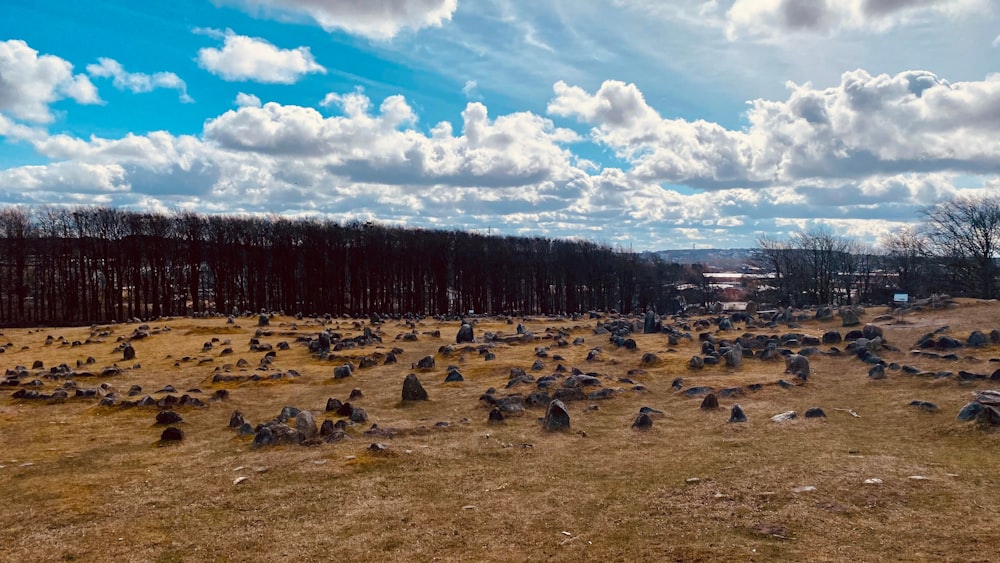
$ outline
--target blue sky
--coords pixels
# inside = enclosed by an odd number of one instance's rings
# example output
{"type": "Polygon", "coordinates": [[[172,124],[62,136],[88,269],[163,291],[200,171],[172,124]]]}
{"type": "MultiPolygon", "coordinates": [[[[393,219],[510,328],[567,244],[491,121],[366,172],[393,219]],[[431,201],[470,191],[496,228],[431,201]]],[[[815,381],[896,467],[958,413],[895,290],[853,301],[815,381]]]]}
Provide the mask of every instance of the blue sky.
{"type": "Polygon", "coordinates": [[[401,225],[588,239],[634,249],[752,246],[759,235],[780,237],[815,226],[874,243],[881,235],[917,221],[920,208],[955,196],[1000,191],[1000,6],[990,0],[557,0],[219,0],[163,2],[6,0],[0,8],[0,205],[110,205],[142,210],[269,214],[372,220],[401,225]]]}

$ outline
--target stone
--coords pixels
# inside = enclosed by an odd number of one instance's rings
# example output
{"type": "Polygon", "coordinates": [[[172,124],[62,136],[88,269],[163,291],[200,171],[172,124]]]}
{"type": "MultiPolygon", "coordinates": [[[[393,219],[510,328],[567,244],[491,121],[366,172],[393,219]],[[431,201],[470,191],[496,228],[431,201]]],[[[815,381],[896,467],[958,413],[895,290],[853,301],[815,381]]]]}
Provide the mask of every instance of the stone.
{"type": "Polygon", "coordinates": [[[417,369],[428,370],[434,369],[435,365],[435,360],[433,356],[428,355],[422,358],[417,362],[416,367],[417,369]]]}
{"type": "Polygon", "coordinates": [[[868,373],[868,377],[873,380],[879,380],[887,378],[884,365],[880,364],[876,364],[870,368],[868,373]]]}
{"type": "Polygon", "coordinates": [[[126,343],[122,349],[123,355],[123,361],[130,361],[135,359],[136,353],[134,347],[130,344],[126,343]]]}
{"type": "MultiPolygon", "coordinates": [[[[644,406],[639,409],[639,414],[645,414],[653,418],[662,418],[666,415],[663,411],[652,408],[653,407],[644,406]]],[[[597,405],[591,405],[596,408],[597,408],[597,405]]]]}
{"type": "Polygon", "coordinates": [[[343,379],[352,376],[352,369],[349,363],[344,365],[338,366],[334,368],[334,379],[343,379]]]}
{"type": "Polygon", "coordinates": [[[719,408],[719,404],[717,396],[713,393],[708,393],[704,398],[700,406],[700,409],[705,410],[714,410],[719,408]]]}
{"type": "Polygon", "coordinates": [[[314,418],[311,412],[302,410],[294,416],[294,428],[303,434],[304,439],[308,440],[317,437],[318,432],[314,418]]]}
{"type": "Polygon", "coordinates": [[[255,431],[252,425],[248,422],[243,422],[237,430],[238,435],[243,436],[250,436],[255,435],[255,431]]]}
{"type": "Polygon", "coordinates": [[[833,312],[830,306],[820,306],[817,310],[814,316],[815,320],[828,320],[833,318],[833,312]]]}
{"type": "Polygon", "coordinates": [[[259,427],[253,440],[252,447],[257,448],[265,446],[293,444],[301,444],[304,440],[304,436],[302,432],[283,423],[275,421],[273,421],[259,427]]]}
{"type": "Polygon", "coordinates": [[[177,413],[171,410],[164,410],[157,413],[156,418],[156,425],[169,425],[181,423],[183,422],[183,418],[177,413]]]}
{"type": "Polygon", "coordinates": [[[646,352],[642,357],[641,362],[646,365],[653,365],[659,362],[659,358],[654,354],[650,352],[646,352]]]}
{"type": "Polygon", "coordinates": [[[787,411],[771,417],[771,421],[778,423],[789,421],[797,418],[797,414],[794,410],[792,411],[787,411]]]}
{"type": "Polygon", "coordinates": [[[735,343],[732,347],[723,354],[727,367],[740,367],[743,362],[743,351],[741,346],[739,343],[735,343]]]}
{"type": "Polygon", "coordinates": [[[464,378],[459,370],[455,369],[449,371],[444,381],[447,383],[452,382],[460,382],[464,381],[464,378]]]}
{"type": "Polygon", "coordinates": [[[703,358],[700,356],[695,355],[689,360],[688,365],[691,369],[702,369],[705,364],[703,358]]]}
{"type": "Polygon", "coordinates": [[[706,386],[696,386],[685,390],[683,394],[687,397],[694,397],[706,395],[713,392],[713,388],[706,386]]]}
{"type": "Polygon", "coordinates": [[[967,346],[977,348],[986,346],[990,343],[989,338],[982,332],[977,330],[972,332],[969,336],[967,340],[967,346]]]}
{"type": "Polygon", "coordinates": [[[556,398],[548,405],[545,416],[543,420],[543,428],[550,431],[566,431],[570,429],[570,418],[564,403],[556,398]]]}
{"type": "Polygon", "coordinates": [[[320,426],[319,433],[320,437],[327,437],[337,431],[333,421],[329,419],[325,419],[320,426]]]}
{"type": "Polygon", "coordinates": [[[179,428],[171,426],[163,430],[160,437],[160,442],[174,442],[183,440],[184,436],[184,432],[179,428]]]}
{"type": "Polygon", "coordinates": [[[648,414],[644,413],[639,413],[636,418],[631,427],[632,429],[642,431],[647,431],[651,429],[653,425],[653,420],[648,414]]]}
{"type": "Polygon", "coordinates": [[[826,418],[825,413],[822,408],[816,407],[808,408],[804,414],[804,418],[826,418]]]}
{"type": "Polygon", "coordinates": [[[804,381],[807,380],[810,373],[810,366],[808,358],[799,354],[792,354],[786,357],[785,362],[786,368],[785,373],[793,374],[804,381]]]}
{"type": "Polygon", "coordinates": [[[850,307],[842,307],[840,310],[840,314],[842,322],[842,326],[847,327],[860,325],[860,318],[854,308],[850,307]]]}
{"type": "Polygon", "coordinates": [[[265,314],[263,313],[259,315],[258,320],[258,326],[261,327],[265,327],[269,326],[269,317],[265,314]]]}
{"type": "Polygon", "coordinates": [[[644,317],[644,321],[643,334],[651,334],[658,333],[660,328],[656,320],[656,316],[652,309],[648,309],[644,317]]]}
{"type": "Polygon", "coordinates": [[[984,409],[984,405],[976,401],[969,403],[962,408],[957,416],[957,420],[962,421],[969,421],[977,419],[984,409]]]}
{"type": "Polygon", "coordinates": [[[878,326],[873,324],[868,323],[863,326],[862,333],[863,337],[870,340],[877,338],[884,340],[883,332],[882,328],[878,326]]]}
{"type": "Polygon", "coordinates": [[[938,406],[934,403],[928,401],[918,400],[913,400],[907,405],[909,406],[917,408],[927,412],[934,412],[938,411],[938,406]]]}
{"type": "Polygon", "coordinates": [[[350,393],[348,399],[350,401],[354,401],[362,399],[364,395],[360,388],[354,388],[350,393]]]}
{"type": "Polygon", "coordinates": [[[839,331],[828,331],[823,334],[822,339],[823,344],[834,344],[842,342],[842,337],[839,331]]]}
{"type": "Polygon", "coordinates": [[[405,377],[402,387],[402,399],[404,402],[413,401],[424,401],[428,400],[428,395],[416,375],[411,373],[405,377]]]}
{"type": "Polygon", "coordinates": [[[334,398],[330,397],[332,398],[328,398],[325,408],[325,412],[335,412],[340,409],[343,404],[339,399],[334,398]]]}
{"type": "Polygon", "coordinates": [[[491,410],[488,416],[488,423],[493,424],[503,424],[505,421],[505,417],[502,411],[498,406],[494,406],[491,410]]]}
{"type": "Polygon", "coordinates": [[[731,409],[731,415],[729,421],[731,423],[740,423],[747,422],[747,417],[739,404],[734,404],[731,409]]]}
{"type": "Polygon", "coordinates": [[[457,334],[456,339],[456,343],[460,344],[467,343],[472,343],[475,341],[474,332],[471,324],[463,323],[460,328],[457,334]]]}

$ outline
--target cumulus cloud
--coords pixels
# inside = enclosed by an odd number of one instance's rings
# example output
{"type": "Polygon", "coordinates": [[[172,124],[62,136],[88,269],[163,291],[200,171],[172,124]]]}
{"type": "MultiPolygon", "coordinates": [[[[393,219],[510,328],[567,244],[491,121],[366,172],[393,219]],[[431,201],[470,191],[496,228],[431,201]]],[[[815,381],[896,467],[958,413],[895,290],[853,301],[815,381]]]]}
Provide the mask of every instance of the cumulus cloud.
{"type": "Polygon", "coordinates": [[[429,27],[439,27],[450,20],[457,7],[458,0],[221,0],[225,3],[237,5],[255,15],[283,19],[304,17],[313,21],[327,31],[337,30],[377,40],[388,40],[405,30],[417,30],[429,27]]]}
{"type": "Polygon", "coordinates": [[[235,104],[238,107],[261,107],[262,105],[260,98],[255,95],[242,92],[239,92],[236,97],[235,104]]]}
{"type": "MultiPolygon", "coordinates": [[[[446,121],[421,129],[419,116],[402,95],[374,102],[361,91],[329,94],[319,108],[266,103],[247,93],[237,97],[235,108],[207,121],[200,135],[175,135],[164,131],[110,138],[50,134],[29,128],[23,138],[52,163],[0,170],[0,202],[41,203],[97,203],[152,209],[189,209],[204,212],[247,213],[324,216],[342,221],[367,220],[418,227],[481,230],[493,228],[502,233],[587,238],[650,249],[674,247],[680,240],[715,246],[752,246],[755,230],[780,235],[800,227],[827,226],[839,234],[855,233],[867,237],[916,220],[919,208],[957,193],[956,174],[944,172],[875,172],[857,177],[825,176],[771,178],[755,186],[696,191],[663,187],[648,159],[665,155],[664,143],[685,143],[693,161],[717,142],[710,134],[715,130],[737,148],[749,143],[749,157],[740,161],[745,174],[756,174],[756,146],[767,147],[772,129],[776,137],[792,135],[769,121],[734,132],[705,122],[681,123],[661,118],[633,85],[606,83],[600,96],[563,84],[551,106],[553,114],[574,116],[595,123],[593,138],[622,144],[621,153],[631,165],[590,171],[576,166],[577,158],[565,147],[580,140],[574,132],[556,127],[548,118],[527,112],[491,116],[484,103],[468,102],[455,127],[446,121]],[[664,128],[680,127],[673,137],[663,137],[664,128]]],[[[794,119],[810,124],[836,124],[840,118],[823,91],[804,86],[764,114],[799,133],[794,119]]],[[[982,89],[921,75],[906,78],[886,77],[868,89],[879,92],[906,89],[917,101],[932,95],[935,88],[982,89]]],[[[881,95],[863,96],[865,89],[851,86],[859,112],[854,119],[880,119],[881,95]]],[[[674,168],[704,176],[718,162],[704,159],[674,168]]],[[[982,174],[981,189],[997,189],[997,174],[982,174]]],[[[839,101],[844,87],[830,88],[839,101]]],[[[0,119],[0,132],[12,125],[0,119]]]]}
{"type": "Polygon", "coordinates": [[[844,73],[838,86],[823,89],[789,83],[790,96],[782,101],[755,99],[746,115],[750,127],[733,131],[711,122],[662,118],[646,101],[635,85],[608,80],[593,94],[561,82],[554,86],[555,96],[548,108],[550,114],[574,117],[593,126],[591,137],[633,164],[632,173],[646,180],[679,183],[706,188],[768,185],[811,178],[847,178],[908,172],[963,171],[973,173],[995,173],[1000,171],[1000,146],[993,133],[1000,122],[1000,75],[990,75],[984,81],[951,83],[927,71],[910,71],[892,75],[871,75],[861,69],[844,73]]]}
{"type": "Polygon", "coordinates": [[[389,96],[373,111],[371,100],[359,91],[347,94],[330,94],[322,102],[323,106],[339,109],[343,115],[325,117],[314,108],[268,103],[260,107],[242,107],[211,120],[205,125],[205,138],[227,149],[288,157],[319,159],[328,171],[358,182],[436,184],[475,187],[522,185],[571,174],[571,154],[559,144],[577,140],[570,130],[555,128],[549,120],[527,112],[509,114],[490,120],[485,104],[469,103],[462,115],[463,125],[461,135],[455,135],[450,124],[445,121],[432,128],[429,135],[414,129],[418,117],[403,96],[389,96]]]}
{"type": "Polygon", "coordinates": [[[54,55],[40,55],[24,41],[14,39],[0,42],[0,111],[20,120],[37,123],[51,123],[54,119],[49,106],[54,102],[68,98],[82,104],[95,104],[101,102],[96,89],[85,74],[73,74],[73,65],[67,61],[54,55]]]}
{"type": "Polygon", "coordinates": [[[119,90],[128,90],[134,93],[146,93],[158,88],[174,89],[178,91],[180,101],[184,103],[191,103],[195,101],[188,95],[186,84],[179,76],[171,72],[158,72],[151,74],[127,72],[119,62],[112,58],[98,58],[98,64],[91,64],[87,66],[87,72],[91,77],[112,78],[112,85],[119,90]]]}
{"type": "Polygon", "coordinates": [[[743,39],[774,39],[793,32],[810,32],[828,34],[843,30],[859,30],[882,31],[901,25],[907,25],[941,16],[966,16],[989,9],[989,4],[983,0],[736,0],[725,14],[727,36],[730,40],[743,39]]]}
{"type": "MultiPolygon", "coordinates": [[[[306,74],[315,73],[326,74],[326,69],[317,63],[308,47],[298,47],[294,49],[282,49],[261,38],[237,35],[230,29],[221,34],[224,43],[221,49],[210,47],[200,49],[198,53],[198,64],[204,69],[228,81],[253,81],[265,83],[293,84],[306,74]]],[[[205,33],[218,36],[218,32],[201,30],[205,33]]]]}

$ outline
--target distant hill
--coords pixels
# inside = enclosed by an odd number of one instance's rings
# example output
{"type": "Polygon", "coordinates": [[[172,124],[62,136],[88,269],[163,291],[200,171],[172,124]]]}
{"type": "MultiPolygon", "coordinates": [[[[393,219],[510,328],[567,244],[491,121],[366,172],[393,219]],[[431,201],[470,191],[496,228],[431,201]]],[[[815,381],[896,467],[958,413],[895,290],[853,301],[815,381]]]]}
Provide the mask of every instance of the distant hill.
{"type": "Polygon", "coordinates": [[[681,264],[701,264],[715,269],[730,270],[735,270],[750,261],[753,249],[746,248],[738,249],[680,249],[656,251],[651,253],[669,262],[681,264]]]}

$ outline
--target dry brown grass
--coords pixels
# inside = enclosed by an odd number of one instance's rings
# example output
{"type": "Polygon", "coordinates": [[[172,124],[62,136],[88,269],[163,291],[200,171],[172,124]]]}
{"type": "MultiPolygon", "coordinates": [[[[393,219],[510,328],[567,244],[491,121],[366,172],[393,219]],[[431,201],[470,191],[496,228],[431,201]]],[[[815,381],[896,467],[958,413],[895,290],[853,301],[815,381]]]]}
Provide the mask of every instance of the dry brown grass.
{"type": "MultiPolygon", "coordinates": [[[[749,358],[741,369],[712,366],[694,373],[685,364],[698,349],[697,337],[670,352],[664,335],[636,335],[639,351],[616,349],[592,332],[593,322],[527,320],[536,335],[558,326],[586,339],[586,346],[549,349],[567,365],[617,378],[640,366],[641,353],[653,351],[662,361],[634,378],[649,392],[624,392],[584,414],[590,401],[569,404],[574,433],[543,433],[534,410],[501,426],[489,426],[478,398],[491,385],[502,394],[510,367],[530,367],[535,345],[498,346],[496,362],[484,362],[476,352],[437,359],[437,370],[418,374],[432,398],[426,404],[400,405],[400,385],[412,362],[453,340],[458,325],[424,320],[418,331],[442,330],[442,337],[403,343],[392,341],[406,326],[385,323],[385,348],[404,348],[399,364],[360,370],[350,379],[334,381],[331,362],[314,360],[300,344],[277,354],[275,369],[297,369],[303,377],[288,382],[211,385],[213,368],[243,357],[254,367],[263,353],[247,351],[255,320],[234,328],[219,320],[179,319],[150,324],[173,329],[134,343],[142,367],[106,380],[122,394],[134,383],[151,393],[170,383],[179,390],[229,388],[231,400],[199,409],[183,408],[185,441],[160,448],[153,409],[99,408],[92,399],[55,404],[0,398],[0,552],[4,560],[267,561],[282,560],[409,561],[450,560],[754,561],[993,560],[1000,547],[996,516],[1000,500],[1000,434],[954,421],[973,390],[1000,387],[998,382],[919,378],[892,371],[886,381],[867,381],[867,366],[852,357],[813,357],[809,383],[786,390],[771,384],[708,413],[669,387],[675,376],[692,385],[730,386],[773,382],[782,377],[783,365],[749,358]],[[351,440],[318,446],[255,449],[226,426],[232,411],[239,408],[252,423],[270,420],[287,404],[314,411],[320,422],[327,397],[345,399],[354,386],[365,391],[360,404],[380,427],[402,430],[394,439],[363,436],[367,426],[350,428],[351,440]],[[770,415],[817,406],[825,409],[828,419],[771,423],[770,415]],[[665,411],[649,433],[633,432],[629,426],[643,404],[665,411]],[[214,337],[231,340],[235,355],[220,358],[221,345],[203,354],[202,343],[214,337]],[[747,424],[728,424],[728,406],[739,401],[751,418],[747,424]],[[905,405],[914,399],[935,401],[942,410],[925,414],[905,405]],[[442,383],[449,363],[460,364],[465,383],[442,383]],[[602,346],[604,361],[589,365],[584,357],[591,346],[602,346]],[[386,453],[373,454],[366,449],[375,440],[390,445],[386,453]],[[184,356],[214,358],[213,363],[175,362],[184,356]],[[881,478],[881,485],[864,485],[867,478],[881,478]],[[795,488],[809,485],[816,491],[796,493],[795,488]]],[[[1000,346],[959,353],[978,358],[951,362],[910,357],[908,350],[920,335],[945,324],[960,339],[973,330],[1000,327],[1000,304],[965,301],[957,308],[911,314],[904,324],[883,323],[888,341],[902,349],[883,358],[924,368],[992,372],[1000,346]]],[[[43,346],[47,334],[85,341],[90,329],[5,330],[0,343],[14,343],[0,359],[3,368],[43,359],[46,367],[94,356],[98,367],[121,362],[113,340],[135,328],[117,324],[105,342],[75,347],[43,346]]],[[[271,344],[318,331],[316,324],[275,320],[271,344]]],[[[819,336],[839,322],[806,322],[800,331],[819,336]]],[[[476,327],[477,337],[487,330],[513,332],[513,327],[490,320],[476,327]]],[[[358,334],[350,322],[339,323],[345,336],[358,334]]],[[[81,387],[94,387],[101,381],[80,379],[81,387]]],[[[351,358],[375,351],[371,348],[344,355],[351,358]]],[[[558,363],[549,358],[544,375],[558,363]]]]}

